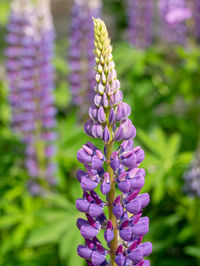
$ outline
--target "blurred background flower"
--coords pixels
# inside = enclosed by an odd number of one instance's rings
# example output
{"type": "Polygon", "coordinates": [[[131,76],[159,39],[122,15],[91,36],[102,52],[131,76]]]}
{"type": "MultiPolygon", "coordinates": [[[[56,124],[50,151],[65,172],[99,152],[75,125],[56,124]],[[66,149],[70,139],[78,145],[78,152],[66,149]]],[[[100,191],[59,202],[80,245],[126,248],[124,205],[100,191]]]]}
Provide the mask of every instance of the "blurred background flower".
{"type": "Polygon", "coordinates": [[[71,23],[69,35],[69,50],[68,48],[69,66],[70,72],[69,76],[69,80],[72,97],[73,104],[78,107],[78,121],[86,118],[89,107],[92,102],[94,97],[95,75],[94,69],[95,65],[95,59],[93,51],[94,47],[94,34],[92,17],[100,17],[101,13],[101,0],[95,0],[91,1],[85,0],[76,0],[71,9],[71,23]]]}
{"type": "Polygon", "coordinates": [[[48,189],[48,185],[55,185],[55,166],[52,162],[51,159],[55,152],[55,148],[52,143],[55,138],[54,128],[56,124],[55,118],[56,110],[54,103],[53,91],[54,87],[54,69],[52,64],[52,60],[54,51],[54,37],[55,35],[50,12],[50,2],[46,0],[39,1],[35,7],[30,1],[13,0],[11,8],[10,20],[8,26],[8,33],[6,36],[8,47],[5,52],[7,59],[6,63],[10,92],[9,98],[12,110],[12,123],[14,131],[19,134],[22,140],[25,144],[26,154],[25,164],[31,179],[28,183],[28,188],[31,194],[35,195],[44,193],[43,189],[48,189]]]}

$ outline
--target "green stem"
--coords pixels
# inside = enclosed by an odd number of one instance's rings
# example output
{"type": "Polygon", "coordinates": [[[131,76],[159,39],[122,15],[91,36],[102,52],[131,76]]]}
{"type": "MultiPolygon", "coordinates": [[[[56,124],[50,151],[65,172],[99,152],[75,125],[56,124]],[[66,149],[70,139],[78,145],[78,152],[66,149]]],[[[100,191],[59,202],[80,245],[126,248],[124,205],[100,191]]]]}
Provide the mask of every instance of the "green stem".
{"type": "Polygon", "coordinates": [[[118,244],[117,223],[116,218],[113,213],[113,205],[115,198],[115,183],[114,174],[113,170],[110,165],[110,157],[113,151],[113,143],[112,141],[107,144],[106,143],[107,153],[107,166],[108,172],[110,176],[111,185],[111,189],[109,193],[108,194],[108,203],[109,219],[111,220],[114,230],[114,237],[112,241],[110,243],[110,250],[111,266],[116,266],[115,259],[116,252],[118,245],[118,244]]]}

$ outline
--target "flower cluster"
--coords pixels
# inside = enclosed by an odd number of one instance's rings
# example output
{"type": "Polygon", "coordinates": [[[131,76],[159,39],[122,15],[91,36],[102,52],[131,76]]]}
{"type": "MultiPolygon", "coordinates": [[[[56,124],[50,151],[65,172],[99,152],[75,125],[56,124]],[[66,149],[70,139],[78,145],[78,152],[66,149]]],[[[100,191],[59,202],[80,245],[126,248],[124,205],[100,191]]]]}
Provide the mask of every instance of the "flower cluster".
{"type": "Polygon", "coordinates": [[[185,192],[194,197],[200,197],[200,147],[199,147],[196,152],[194,158],[194,159],[190,167],[186,173],[185,171],[184,178],[185,182],[184,189],[185,192]]]}
{"type": "Polygon", "coordinates": [[[93,88],[95,84],[94,74],[94,64],[95,64],[93,51],[94,47],[93,41],[94,37],[94,33],[93,28],[92,21],[87,18],[92,16],[99,17],[101,10],[101,0],[95,0],[91,1],[85,0],[76,0],[72,8],[69,44],[69,48],[68,52],[69,56],[69,65],[70,71],[69,80],[73,103],[75,105],[79,107],[79,118],[83,118],[87,113],[88,108],[93,99],[94,95],[93,88]]]}
{"type": "Polygon", "coordinates": [[[153,7],[153,1],[151,0],[142,0],[144,1],[138,0],[128,0],[128,6],[129,26],[128,32],[129,36],[129,39],[130,43],[140,48],[144,48],[150,45],[152,40],[152,27],[153,7]]]}
{"type": "Polygon", "coordinates": [[[55,184],[54,174],[55,170],[55,166],[52,162],[52,157],[55,151],[53,143],[56,137],[54,130],[56,123],[55,118],[56,110],[54,106],[53,89],[54,89],[53,82],[54,71],[51,61],[53,56],[54,36],[54,31],[50,14],[48,1],[38,1],[38,6],[32,5],[30,1],[25,0],[13,0],[12,7],[6,40],[8,44],[6,51],[7,60],[6,65],[8,78],[10,89],[10,93],[9,98],[12,110],[12,122],[14,130],[19,134],[26,147],[26,160],[25,164],[28,170],[31,179],[28,185],[30,192],[35,195],[42,193],[42,187],[38,184],[41,183],[46,187],[55,184]]]}
{"type": "Polygon", "coordinates": [[[150,265],[150,261],[143,258],[147,256],[152,252],[152,244],[149,242],[142,243],[143,236],[149,231],[149,217],[142,217],[142,211],[148,204],[150,200],[148,193],[139,194],[144,184],[145,176],[145,170],[138,167],[144,158],[144,153],[140,146],[134,147],[133,139],[136,135],[136,130],[132,123],[128,118],[131,112],[130,106],[122,101],[123,95],[120,89],[120,83],[117,76],[112,56],[112,49],[105,24],[101,19],[94,19],[95,39],[96,81],[94,103],[89,110],[90,119],[86,122],[84,129],[86,134],[91,137],[101,139],[104,144],[104,153],[90,142],[85,145],[78,151],[77,156],[78,161],[84,165],[85,171],[79,170],[76,176],[80,184],[83,191],[83,197],[76,201],[76,206],[79,211],[86,214],[86,219],[77,219],[77,226],[85,240],[85,245],[79,245],[77,251],[79,255],[87,261],[88,265],[120,265],[130,265],[145,266],[150,265]],[[104,237],[107,243],[107,247],[104,247],[98,238],[98,233],[104,229],[104,237]],[[103,195],[107,195],[105,201],[94,191],[99,185],[103,195]],[[119,147],[115,151],[113,145],[120,141],[119,147]],[[108,253],[110,256],[110,262],[105,258],[108,253]],[[108,217],[106,216],[105,211],[106,206],[108,209],[108,217]]]}
{"type": "Polygon", "coordinates": [[[186,23],[185,25],[186,20],[190,18],[192,14],[190,9],[186,6],[185,0],[160,0],[158,4],[159,4],[160,13],[163,26],[162,30],[162,34],[163,38],[169,42],[171,42],[179,44],[185,44],[187,37],[187,28],[186,23]]]}
{"type": "Polygon", "coordinates": [[[195,34],[198,41],[200,41],[200,0],[194,0],[194,10],[195,26],[195,34]]]}

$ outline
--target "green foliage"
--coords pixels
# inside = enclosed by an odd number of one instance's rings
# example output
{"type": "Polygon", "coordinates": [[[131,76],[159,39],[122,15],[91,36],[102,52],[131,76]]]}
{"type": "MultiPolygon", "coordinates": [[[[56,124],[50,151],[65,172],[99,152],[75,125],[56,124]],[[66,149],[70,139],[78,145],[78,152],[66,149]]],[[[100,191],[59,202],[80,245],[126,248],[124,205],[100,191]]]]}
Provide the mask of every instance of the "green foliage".
{"type": "Polygon", "coordinates": [[[68,263],[65,265],[73,265],[73,263],[76,265],[83,265],[84,262],[76,253],[77,246],[82,242],[78,228],[75,226],[76,222],[76,219],[80,216],[76,209],[74,204],[73,204],[64,197],[60,195],[52,195],[47,199],[49,206],[45,208],[41,208],[37,215],[39,219],[43,221],[43,225],[33,230],[26,242],[27,247],[35,247],[47,244],[53,243],[58,245],[59,254],[61,259],[68,263]]]}
{"type": "Polygon", "coordinates": [[[10,7],[10,0],[1,0],[0,3],[0,26],[2,26],[6,24],[8,20],[8,16],[10,7]]]}
{"type": "Polygon", "coordinates": [[[150,177],[148,178],[144,187],[144,191],[153,189],[152,196],[152,202],[157,203],[162,200],[166,193],[172,194],[178,190],[178,180],[174,178],[174,175],[177,176],[180,174],[181,169],[177,169],[177,164],[179,168],[187,166],[190,162],[192,158],[191,153],[187,152],[180,152],[179,154],[180,142],[181,142],[180,135],[176,133],[169,137],[165,135],[163,131],[159,128],[155,128],[151,133],[146,133],[141,130],[138,130],[138,137],[143,145],[141,145],[146,147],[146,156],[148,159],[143,162],[143,167],[147,169],[150,177]]]}

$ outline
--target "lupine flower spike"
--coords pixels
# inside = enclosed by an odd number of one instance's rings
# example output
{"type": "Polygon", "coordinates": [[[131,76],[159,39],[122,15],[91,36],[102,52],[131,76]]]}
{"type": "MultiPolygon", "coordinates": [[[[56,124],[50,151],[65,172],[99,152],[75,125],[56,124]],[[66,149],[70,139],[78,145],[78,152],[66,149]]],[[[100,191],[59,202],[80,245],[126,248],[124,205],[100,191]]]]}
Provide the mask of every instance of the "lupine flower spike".
{"type": "Polygon", "coordinates": [[[12,120],[13,128],[19,135],[25,144],[26,150],[26,160],[25,164],[31,178],[28,185],[30,192],[35,195],[42,193],[42,186],[46,188],[50,185],[54,185],[55,181],[54,176],[55,166],[52,162],[52,157],[55,151],[52,141],[57,137],[54,131],[56,110],[54,106],[53,91],[53,79],[54,71],[51,61],[53,56],[54,36],[54,32],[49,7],[49,0],[38,1],[37,6],[32,5],[31,1],[25,0],[13,0],[10,21],[8,27],[8,33],[6,38],[8,45],[6,52],[7,60],[6,65],[7,69],[7,73],[10,89],[10,94],[9,98],[12,110],[12,120]]]}
{"type": "Polygon", "coordinates": [[[99,17],[101,12],[101,0],[75,0],[74,4],[71,11],[71,24],[70,29],[69,48],[68,52],[69,56],[69,67],[70,69],[69,80],[72,97],[73,104],[78,107],[78,117],[80,121],[85,118],[88,109],[92,101],[94,96],[94,92],[93,88],[95,84],[95,76],[94,69],[95,63],[93,51],[94,47],[93,38],[94,40],[94,33],[92,21],[88,20],[88,17],[94,16],[95,17],[99,17]]]}
{"type": "Polygon", "coordinates": [[[85,145],[78,151],[77,156],[78,161],[84,165],[85,171],[79,170],[76,176],[83,190],[83,197],[77,200],[76,205],[77,209],[86,214],[86,219],[77,219],[77,226],[85,240],[85,245],[80,245],[77,250],[78,254],[87,261],[88,265],[120,265],[131,265],[144,266],[150,265],[150,261],[143,258],[147,256],[152,252],[152,244],[149,242],[142,243],[143,236],[148,233],[149,227],[149,221],[148,217],[142,217],[142,211],[148,204],[150,200],[148,193],[139,194],[144,184],[145,170],[139,168],[139,164],[144,160],[144,153],[140,146],[133,147],[133,139],[136,135],[136,130],[132,123],[128,118],[131,112],[130,106],[122,101],[123,97],[112,56],[112,49],[105,24],[101,19],[94,19],[96,67],[96,81],[94,103],[89,110],[90,119],[86,123],[84,127],[85,132],[88,136],[102,140],[104,144],[104,153],[90,142],[85,145]],[[98,234],[102,229],[104,232],[104,237],[107,243],[107,248],[98,240],[98,234]],[[94,191],[99,185],[102,194],[106,195],[106,202],[102,201],[101,196],[94,191]],[[114,143],[118,143],[118,149],[114,151],[114,143]],[[108,217],[104,214],[105,208],[108,208],[108,217]],[[110,261],[106,260],[108,254],[110,257],[110,261]]]}
{"type": "Polygon", "coordinates": [[[152,40],[152,32],[153,26],[152,28],[153,7],[153,1],[151,0],[128,0],[128,11],[127,9],[129,20],[128,24],[128,28],[129,42],[133,45],[139,48],[145,48],[151,44],[152,40]]]}
{"type": "Polygon", "coordinates": [[[185,0],[159,0],[158,4],[160,12],[162,24],[163,25],[162,29],[162,33],[163,39],[164,39],[168,42],[170,42],[183,45],[186,43],[187,39],[187,31],[186,20],[190,18],[192,15],[191,11],[186,5],[186,4],[185,0]]]}

